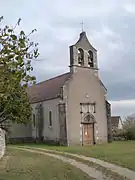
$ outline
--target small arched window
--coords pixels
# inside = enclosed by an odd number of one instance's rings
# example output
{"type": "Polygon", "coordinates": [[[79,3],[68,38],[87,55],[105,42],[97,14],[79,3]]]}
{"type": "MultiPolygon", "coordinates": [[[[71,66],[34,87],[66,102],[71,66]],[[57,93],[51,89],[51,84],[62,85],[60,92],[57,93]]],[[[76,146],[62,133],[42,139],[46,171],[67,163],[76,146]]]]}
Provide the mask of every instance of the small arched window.
{"type": "Polygon", "coordinates": [[[88,52],[88,63],[90,67],[94,67],[93,54],[93,53],[90,49],[88,52]]]}
{"type": "Polygon", "coordinates": [[[49,111],[49,126],[52,127],[52,111],[49,111]]]}
{"type": "Polygon", "coordinates": [[[83,49],[79,48],[78,51],[78,64],[83,65],[84,65],[84,53],[83,49]]]}

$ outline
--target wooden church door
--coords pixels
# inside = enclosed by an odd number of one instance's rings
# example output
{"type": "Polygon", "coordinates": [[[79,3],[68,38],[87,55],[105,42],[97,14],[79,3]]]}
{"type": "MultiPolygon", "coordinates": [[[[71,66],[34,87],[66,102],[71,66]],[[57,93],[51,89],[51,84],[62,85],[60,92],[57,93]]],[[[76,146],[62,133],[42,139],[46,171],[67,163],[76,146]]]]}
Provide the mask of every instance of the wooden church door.
{"type": "Polygon", "coordinates": [[[83,145],[88,145],[93,144],[93,124],[83,124],[83,145]]]}

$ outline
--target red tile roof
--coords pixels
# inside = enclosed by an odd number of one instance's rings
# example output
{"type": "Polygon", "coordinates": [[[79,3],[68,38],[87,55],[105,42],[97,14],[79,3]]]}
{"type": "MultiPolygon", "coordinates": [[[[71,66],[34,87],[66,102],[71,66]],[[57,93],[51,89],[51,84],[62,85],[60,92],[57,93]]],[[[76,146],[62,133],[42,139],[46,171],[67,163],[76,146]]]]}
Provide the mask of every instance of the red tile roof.
{"type": "Polygon", "coordinates": [[[57,98],[61,87],[63,86],[65,82],[71,75],[71,73],[69,72],[58,76],[45,81],[39,83],[28,88],[28,92],[29,98],[31,103],[34,103],[43,101],[55,98],[57,98]]]}

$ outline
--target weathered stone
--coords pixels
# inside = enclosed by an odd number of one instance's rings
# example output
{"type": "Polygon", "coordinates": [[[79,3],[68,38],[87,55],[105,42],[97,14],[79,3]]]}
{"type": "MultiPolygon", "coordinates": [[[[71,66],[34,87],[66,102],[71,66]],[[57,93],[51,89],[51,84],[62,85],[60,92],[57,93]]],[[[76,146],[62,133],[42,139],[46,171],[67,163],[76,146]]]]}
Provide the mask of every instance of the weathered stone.
{"type": "Polygon", "coordinates": [[[5,131],[0,128],[0,160],[2,158],[5,152],[5,131]]]}

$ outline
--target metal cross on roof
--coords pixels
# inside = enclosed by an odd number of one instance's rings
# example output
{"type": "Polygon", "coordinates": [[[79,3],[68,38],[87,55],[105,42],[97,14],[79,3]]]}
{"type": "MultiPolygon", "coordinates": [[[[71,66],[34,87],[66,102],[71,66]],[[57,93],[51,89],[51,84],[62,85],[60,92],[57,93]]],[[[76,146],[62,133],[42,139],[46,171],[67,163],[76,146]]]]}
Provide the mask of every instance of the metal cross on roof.
{"type": "Polygon", "coordinates": [[[83,32],[84,24],[83,19],[81,23],[82,28],[82,32],[83,32]]]}

